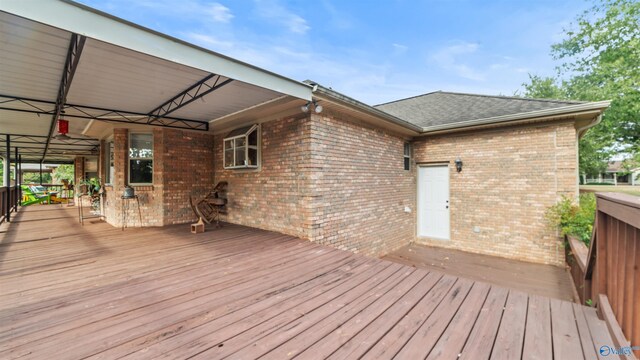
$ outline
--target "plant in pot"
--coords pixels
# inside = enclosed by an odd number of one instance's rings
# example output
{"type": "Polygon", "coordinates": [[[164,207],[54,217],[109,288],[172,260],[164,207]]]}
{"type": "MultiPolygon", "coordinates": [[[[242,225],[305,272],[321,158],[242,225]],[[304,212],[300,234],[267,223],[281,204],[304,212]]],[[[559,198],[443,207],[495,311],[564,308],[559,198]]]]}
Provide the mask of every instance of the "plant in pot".
{"type": "Polygon", "coordinates": [[[102,182],[100,178],[93,177],[91,178],[85,178],[81,179],[79,183],[80,195],[87,195],[91,200],[91,207],[93,211],[98,211],[100,208],[100,197],[102,193],[102,182]]]}

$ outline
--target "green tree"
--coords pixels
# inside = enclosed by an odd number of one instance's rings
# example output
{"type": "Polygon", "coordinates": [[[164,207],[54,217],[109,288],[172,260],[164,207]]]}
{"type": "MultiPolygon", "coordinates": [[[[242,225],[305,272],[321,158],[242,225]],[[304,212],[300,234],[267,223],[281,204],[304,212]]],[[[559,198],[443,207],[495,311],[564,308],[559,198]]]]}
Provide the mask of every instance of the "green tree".
{"type": "Polygon", "coordinates": [[[580,141],[580,166],[582,171],[588,174],[598,173],[613,153],[625,153],[633,156],[640,151],[640,3],[636,0],[598,0],[595,5],[578,16],[571,30],[565,30],[566,39],[552,46],[551,56],[562,63],[558,68],[558,78],[545,78],[530,75],[529,81],[523,85],[523,95],[528,97],[555,98],[589,101],[612,100],[611,106],[604,114],[600,125],[590,130],[580,141]]]}
{"type": "MultiPolygon", "coordinates": [[[[23,176],[23,180],[22,182],[26,184],[30,184],[32,183],[39,184],[40,182],[40,174],[37,172],[25,172],[23,176]]],[[[42,176],[42,183],[47,184],[51,183],[52,178],[50,173],[43,173],[42,176]]]]}
{"type": "Polygon", "coordinates": [[[70,182],[74,180],[74,165],[68,164],[62,164],[53,170],[52,174],[53,182],[57,184],[61,183],[63,179],[70,181],[70,182]]]}

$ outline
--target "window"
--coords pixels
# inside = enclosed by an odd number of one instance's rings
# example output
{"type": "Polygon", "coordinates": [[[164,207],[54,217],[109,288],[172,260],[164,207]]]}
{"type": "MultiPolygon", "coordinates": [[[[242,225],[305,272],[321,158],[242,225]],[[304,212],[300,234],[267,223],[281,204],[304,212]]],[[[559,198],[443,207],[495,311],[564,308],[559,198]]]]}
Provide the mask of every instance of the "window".
{"type": "Polygon", "coordinates": [[[131,133],[129,139],[129,184],[151,184],[153,181],[153,134],[135,133],[131,133]]]}
{"type": "Polygon", "coordinates": [[[257,124],[233,130],[224,139],[224,169],[258,168],[259,162],[259,126],[257,124]]]}
{"type": "Polygon", "coordinates": [[[114,178],[115,171],[114,168],[114,146],[113,142],[108,142],[106,147],[105,158],[105,184],[111,184],[114,178]]]}
{"type": "Polygon", "coordinates": [[[404,170],[410,170],[411,156],[411,147],[410,143],[404,143],[404,170]]]}

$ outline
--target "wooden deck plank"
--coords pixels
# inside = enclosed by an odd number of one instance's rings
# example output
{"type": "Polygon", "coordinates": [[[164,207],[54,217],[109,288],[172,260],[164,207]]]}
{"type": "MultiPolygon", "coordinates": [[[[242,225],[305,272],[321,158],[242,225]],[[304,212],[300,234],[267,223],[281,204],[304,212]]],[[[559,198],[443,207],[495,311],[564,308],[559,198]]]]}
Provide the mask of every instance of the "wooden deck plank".
{"type": "Polygon", "coordinates": [[[457,278],[445,274],[430,291],[392,328],[380,339],[374,344],[372,348],[363,355],[363,359],[393,358],[424,322],[428,319],[450,291],[452,287],[456,282],[457,278]]]}
{"type": "Polygon", "coordinates": [[[504,287],[492,287],[482,308],[480,314],[462,351],[460,358],[463,359],[484,360],[489,359],[502,317],[509,291],[504,287]]]}
{"type": "MultiPolygon", "coordinates": [[[[423,294],[424,290],[417,287],[425,285],[429,288],[436,282],[439,276],[422,270],[416,270],[401,283],[390,291],[380,297],[373,303],[350,318],[347,316],[337,319],[336,327],[320,340],[316,342],[298,356],[302,358],[313,356],[318,356],[324,358],[328,358],[365,329],[368,328],[375,331],[379,328],[371,322],[375,321],[397,304],[410,299],[416,300],[416,294],[423,294]]],[[[309,333],[315,331],[315,326],[307,330],[309,333]]],[[[385,326],[393,325],[396,322],[386,322],[385,326]]],[[[399,310],[395,306],[394,311],[399,310]]],[[[411,302],[415,305],[415,301],[411,302]]]]}
{"type": "MultiPolygon", "coordinates": [[[[527,321],[527,297],[503,288],[449,275],[417,269],[326,247],[281,234],[229,224],[220,229],[195,235],[189,233],[188,225],[120,230],[97,220],[78,226],[74,208],[42,206],[22,209],[14,218],[14,223],[0,225],[0,330],[0,358],[50,358],[64,349],[64,357],[103,359],[123,358],[140,359],[173,358],[253,358],[264,354],[266,358],[317,357],[382,359],[416,357],[457,357],[486,359],[499,348],[502,356],[511,357],[503,349],[521,348],[516,357],[529,354],[528,337],[538,333],[549,338],[552,333],[527,321]]],[[[590,308],[571,304],[572,313],[550,314],[550,321],[577,324],[577,346],[587,353],[595,352],[597,344],[612,343],[605,325],[590,308]]],[[[531,299],[528,316],[531,322],[536,316],[531,299]]]]}
{"type": "Polygon", "coordinates": [[[498,332],[491,354],[491,360],[506,359],[520,359],[522,355],[522,351],[524,340],[525,329],[528,304],[528,296],[522,292],[510,290],[509,293],[498,332]]]}
{"type": "Polygon", "coordinates": [[[569,301],[574,300],[573,285],[570,273],[565,268],[551,265],[538,264],[493,256],[473,253],[452,249],[442,248],[415,244],[411,244],[383,257],[388,260],[433,271],[438,271],[525,292],[527,293],[569,301]]]}
{"type": "Polygon", "coordinates": [[[224,279],[224,282],[199,288],[186,294],[167,298],[162,301],[135,307],[131,310],[125,309],[117,314],[103,319],[98,323],[86,317],[73,321],[64,323],[63,327],[56,327],[57,334],[48,336],[36,346],[30,345],[31,337],[27,339],[19,338],[21,345],[13,346],[9,351],[10,355],[26,349],[33,353],[39,351],[45,352],[59,346],[61,339],[72,337],[76,339],[76,343],[68,347],[67,351],[78,351],[78,356],[85,353],[89,347],[97,350],[107,347],[116,345],[130,337],[137,335],[140,329],[137,325],[141,322],[156,326],[160,323],[169,323],[175,320],[184,313],[188,314],[206,308],[212,308],[225,305],[260,292],[269,292],[276,285],[297,277],[314,272],[336,262],[333,256],[320,257],[314,250],[304,256],[300,256],[283,268],[277,270],[271,269],[264,269],[261,274],[243,272],[236,278],[224,279]],[[298,266],[305,265],[304,272],[298,266]],[[222,291],[226,293],[222,296],[217,295],[222,291]],[[291,273],[294,268],[300,271],[291,273]]]}
{"type": "Polygon", "coordinates": [[[608,354],[601,354],[599,349],[603,346],[610,346],[614,343],[606,324],[598,318],[597,312],[595,308],[582,307],[581,309],[587,323],[589,332],[591,336],[594,346],[594,350],[600,360],[613,359],[620,360],[619,356],[608,354]]]}
{"type": "Polygon", "coordinates": [[[553,358],[553,345],[551,335],[551,312],[549,299],[534,295],[529,297],[523,353],[523,358],[534,360],[541,360],[553,358]]]}
{"type": "Polygon", "coordinates": [[[402,267],[388,281],[383,282],[374,288],[367,291],[360,291],[356,294],[345,294],[350,296],[340,299],[336,302],[326,303],[303,316],[284,324],[267,337],[263,336],[255,340],[255,336],[247,342],[243,349],[233,353],[233,358],[252,358],[260,356],[266,359],[280,359],[295,356],[303,351],[329,333],[335,328],[335,324],[341,319],[350,317],[362,310],[395,287],[405,279],[412,276],[415,270],[402,267]]]}
{"type": "Polygon", "coordinates": [[[464,345],[479,315],[480,311],[486,300],[490,286],[485,283],[475,282],[471,290],[447,328],[438,341],[428,354],[427,359],[435,360],[436,359],[454,359],[460,357],[464,345]]]}
{"type": "Polygon", "coordinates": [[[457,283],[453,286],[447,296],[438,306],[428,319],[417,330],[395,357],[399,359],[410,359],[425,358],[455,315],[461,305],[472,287],[473,282],[466,279],[459,279],[457,283]]]}
{"type": "Polygon", "coordinates": [[[442,274],[435,273],[431,273],[424,278],[402,298],[393,305],[356,335],[339,347],[330,357],[333,359],[347,359],[360,358],[374,346],[378,343],[383,336],[388,333],[390,324],[396,324],[406,317],[409,312],[432,290],[442,277],[442,274]]]}
{"type": "Polygon", "coordinates": [[[585,359],[596,359],[598,355],[595,348],[599,348],[602,344],[598,345],[594,344],[585,315],[583,309],[584,307],[577,304],[572,304],[573,306],[574,314],[584,356],[585,359]]]}
{"type": "Polygon", "coordinates": [[[167,357],[172,352],[178,352],[186,357],[196,355],[214,346],[225,345],[229,348],[229,339],[235,336],[255,329],[263,325],[264,329],[275,324],[272,320],[294,315],[294,319],[304,314],[305,310],[316,308],[352,291],[359,292],[383,281],[399,271],[399,267],[393,267],[383,264],[372,264],[342,282],[312,289],[287,301],[277,302],[282,298],[268,300],[262,304],[245,307],[238,311],[204,323],[200,326],[192,328],[173,338],[168,342],[157,343],[145,348],[141,348],[137,353],[131,353],[131,358],[136,358],[140,355],[148,355],[158,358],[167,357]]]}
{"type": "Polygon", "coordinates": [[[552,335],[554,358],[559,359],[584,359],[584,356],[576,323],[571,303],[559,301],[555,299],[550,300],[552,327],[552,335]]]}

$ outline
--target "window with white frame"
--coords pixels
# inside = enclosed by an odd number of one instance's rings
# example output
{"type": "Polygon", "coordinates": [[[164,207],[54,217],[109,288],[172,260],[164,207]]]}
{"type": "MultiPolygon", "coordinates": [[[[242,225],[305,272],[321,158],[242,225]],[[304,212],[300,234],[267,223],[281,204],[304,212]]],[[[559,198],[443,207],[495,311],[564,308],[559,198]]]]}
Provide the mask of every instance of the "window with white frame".
{"type": "Polygon", "coordinates": [[[411,144],[407,142],[408,143],[404,143],[404,170],[410,170],[411,158],[411,144]]]}
{"type": "Polygon", "coordinates": [[[145,133],[131,133],[129,137],[129,184],[151,184],[153,181],[153,134],[145,133]]]}
{"type": "Polygon", "coordinates": [[[259,131],[260,129],[258,124],[252,125],[236,129],[230,132],[224,139],[224,169],[258,168],[259,164],[259,131]]]}

